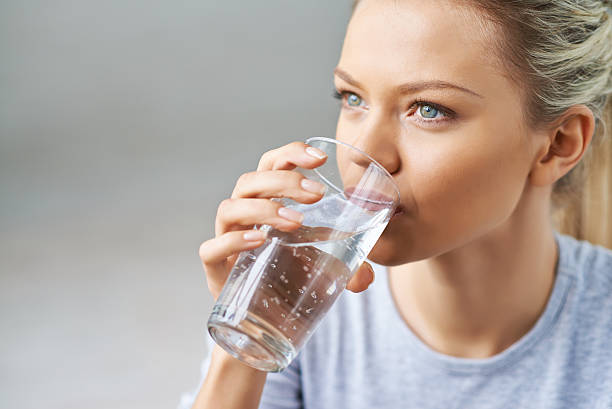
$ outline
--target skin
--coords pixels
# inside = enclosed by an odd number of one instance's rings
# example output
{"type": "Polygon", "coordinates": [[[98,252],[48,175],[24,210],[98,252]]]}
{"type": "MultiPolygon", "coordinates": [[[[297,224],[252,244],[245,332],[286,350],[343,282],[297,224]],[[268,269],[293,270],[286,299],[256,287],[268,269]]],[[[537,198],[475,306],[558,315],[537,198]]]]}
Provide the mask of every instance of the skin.
{"type": "Polygon", "coordinates": [[[343,98],[336,137],[365,151],[384,165],[398,183],[405,213],[393,219],[369,255],[370,260],[388,266],[393,300],[408,326],[430,347],[445,354],[471,358],[491,356],[510,346],[531,328],[544,309],[553,284],[557,252],[549,215],[552,184],[578,163],[590,141],[595,123],[591,111],[581,104],[573,107],[554,123],[532,127],[527,124],[522,113],[525,90],[512,81],[493,51],[495,29],[486,25],[476,11],[447,1],[418,2],[408,1],[365,1],[359,5],[350,22],[334,81],[343,98]],[[416,99],[439,105],[454,114],[423,112],[423,104],[415,106],[416,99]],[[409,83],[408,93],[399,93],[399,86],[409,83]],[[423,89],[423,84],[429,81],[436,85],[423,89]],[[455,85],[441,87],[440,81],[455,85]]]}
{"type": "MultiPolygon", "coordinates": [[[[580,161],[595,129],[593,113],[584,105],[573,105],[553,123],[528,126],[522,113],[525,90],[512,81],[493,51],[496,32],[476,11],[450,1],[367,0],[360,3],[350,21],[334,81],[343,101],[337,127],[337,138],[364,150],[387,169],[399,186],[404,213],[392,219],[367,258],[389,268],[390,289],[396,306],[408,327],[430,347],[442,353],[461,357],[482,358],[494,355],[514,343],[532,327],[544,309],[552,287],[558,254],[550,220],[550,198],[553,184],[580,161]],[[429,102],[453,113],[445,115],[424,108],[429,102]],[[408,83],[401,94],[397,88],[408,83]]],[[[265,223],[285,231],[297,229],[300,223],[279,216],[280,203],[268,200],[274,197],[289,197],[306,204],[319,200],[321,195],[303,189],[303,176],[292,169],[318,167],[327,159],[310,156],[302,142],[294,142],[263,154],[256,171],[241,175],[231,196],[219,205],[215,225],[215,237],[201,244],[199,251],[211,293],[216,300],[239,252],[260,246],[264,239],[246,240],[243,235],[255,225],[265,223]]],[[[232,391],[243,390],[244,395],[234,394],[224,407],[257,407],[266,374],[249,368],[215,346],[208,375],[193,407],[214,407],[230,395],[220,392],[230,376],[232,391]]],[[[370,265],[364,263],[346,287],[353,292],[364,291],[374,278],[370,265]]]]}

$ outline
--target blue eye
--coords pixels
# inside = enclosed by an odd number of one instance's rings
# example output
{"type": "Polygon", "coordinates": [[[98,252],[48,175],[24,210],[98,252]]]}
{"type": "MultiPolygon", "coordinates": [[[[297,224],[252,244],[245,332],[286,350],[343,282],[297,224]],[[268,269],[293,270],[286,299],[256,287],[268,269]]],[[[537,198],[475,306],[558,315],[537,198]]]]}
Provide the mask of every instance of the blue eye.
{"type": "Polygon", "coordinates": [[[362,101],[362,99],[356,95],[351,93],[349,93],[349,95],[347,99],[347,103],[349,106],[353,106],[356,107],[360,105],[362,101]]]}
{"type": "Polygon", "coordinates": [[[434,108],[433,106],[424,104],[420,106],[419,111],[420,115],[424,118],[426,118],[431,119],[436,117],[439,112],[438,109],[434,108]]]}

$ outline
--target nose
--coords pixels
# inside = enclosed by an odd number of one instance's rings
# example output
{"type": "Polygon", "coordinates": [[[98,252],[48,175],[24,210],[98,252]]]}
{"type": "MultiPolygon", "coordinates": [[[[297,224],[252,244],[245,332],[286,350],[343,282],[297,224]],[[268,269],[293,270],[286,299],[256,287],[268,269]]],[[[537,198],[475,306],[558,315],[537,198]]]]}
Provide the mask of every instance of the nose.
{"type": "MultiPolygon", "coordinates": [[[[381,112],[371,112],[358,131],[353,140],[352,145],[366,153],[374,159],[380,164],[391,174],[398,172],[401,163],[398,148],[398,141],[400,134],[400,124],[392,117],[381,112]]],[[[362,157],[356,155],[352,160],[360,165],[368,165],[362,157]]]]}

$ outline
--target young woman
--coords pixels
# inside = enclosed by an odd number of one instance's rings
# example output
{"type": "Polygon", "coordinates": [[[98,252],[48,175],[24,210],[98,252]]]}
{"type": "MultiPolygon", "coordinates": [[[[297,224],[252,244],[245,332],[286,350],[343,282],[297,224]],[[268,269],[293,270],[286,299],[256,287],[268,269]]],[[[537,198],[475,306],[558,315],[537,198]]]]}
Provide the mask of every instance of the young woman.
{"type": "MultiPolygon", "coordinates": [[[[605,134],[604,118],[612,85],[612,21],[608,3],[600,0],[431,0],[363,0],[356,3],[335,73],[335,84],[342,106],[336,137],[363,150],[384,165],[400,186],[403,213],[391,221],[347,289],[359,294],[346,293],[336,303],[297,358],[282,373],[264,373],[248,367],[211,343],[212,352],[203,363],[203,380],[193,398],[184,400],[183,407],[206,408],[612,408],[612,251],[561,233],[551,219],[555,210],[575,212],[567,222],[582,239],[587,234],[612,247],[610,189],[610,135],[605,134]],[[585,194],[580,192],[584,165],[593,165],[585,194]],[[594,223],[583,201],[599,206],[594,223]]],[[[292,170],[297,166],[314,169],[326,160],[302,143],[295,142],[263,154],[257,170],[240,177],[230,198],[220,204],[216,220],[216,237],[201,244],[200,253],[211,294],[217,298],[238,253],[264,243],[252,225],[266,223],[284,231],[298,228],[301,217],[268,198],[284,196],[309,204],[321,198],[316,186],[292,170]]]]}

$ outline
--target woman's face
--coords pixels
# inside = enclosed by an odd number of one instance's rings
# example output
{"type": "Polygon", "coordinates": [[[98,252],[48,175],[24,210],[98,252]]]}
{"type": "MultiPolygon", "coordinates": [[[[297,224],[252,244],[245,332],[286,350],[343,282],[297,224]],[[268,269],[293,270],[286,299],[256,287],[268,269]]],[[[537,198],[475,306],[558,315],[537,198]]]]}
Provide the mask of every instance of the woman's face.
{"type": "Polygon", "coordinates": [[[397,265],[438,255],[459,247],[491,231],[512,217],[527,184],[527,178],[535,155],[529,132],[523,118],[520,89],[506,76],[494,53],[494,33],[477,13],[448,1],[367,0],[359,5],[350,22],[335,76],[335,87],[342,95],[342,107],[337,126],[337,138],[364,150],[380,162],[393,176],[399,186],[404,213],[393,218],[368,257],[375,262],[387,265],[397,265]]]}

